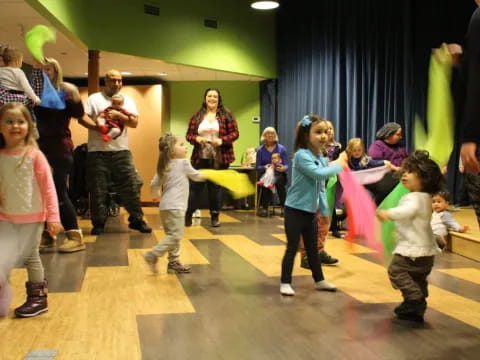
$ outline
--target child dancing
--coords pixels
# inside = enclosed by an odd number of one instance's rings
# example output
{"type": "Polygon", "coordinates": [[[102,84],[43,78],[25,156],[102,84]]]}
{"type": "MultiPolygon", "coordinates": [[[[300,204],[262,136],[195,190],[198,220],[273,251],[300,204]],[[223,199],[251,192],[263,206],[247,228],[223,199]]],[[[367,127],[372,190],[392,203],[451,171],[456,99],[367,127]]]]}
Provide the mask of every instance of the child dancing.
{"type": "Polygon", "coordinates": [[[144,258],[150,269],[154,273],[158,273],[157,264],[158,258],[168,252],[168,261],[167,272],[188,273],[192,270],[190,266],[183,264],[179,261],[180,253],[180,242],[182,238],[184,230],[185,214],[188,204],[189,188],[189,179],[196,181],[204,181],[207,179],[198,170],[194,169],[186,158],[187,148],[183,139],[170,133],[160,138],[159,145],[160,154],[157,167],[157,173],[154,177],[151,183],[152,198],[159,199],[161,189],[162,195],[159,208],[165,235],[161,242],[154,246],[151,251],[144,253],[144,258]]]}
{"type": "Polygon", "coordinates": [[[294,296],[295,292],[291,285],[292,281],[292,274],[295,256],[299,246],[300,236],[302,236],[316,288],[320,290],[336,291],[336,287],[324,279],[321,265],[317,253],[317,209],[323,217],[329,217],[329,213],[325,191],[325,179],[338,173],[346,166],[346,156],[342,153],[336,161],[329,165],[325,151],[328,139],[328,130],[326,120],[317,115],[305,116],[297,125],[295,139],[295,153],[293,161],[292,184],[288,190],[285,206],[285,229],[287,240],[287,247],[282,262],[282,269],[280,291],[282,295],[294,296]]]}
{"type": "Polygon", "coordinates": [[[45,220],[47,225],[46,230],[52,235],[58,234],[62,229],[60,221],[56,192],[50,168],[45,156],[38,150],[33,133],[33,123],[28,109],[20,103],[12,102],[0,107],[0,305],[0,316],[7,315],[12,295],[10,286],[8,282],[10,271],[20,262],[26,266],[28,273],[28,282],[26,282],[27,300],[23,305],[14,310],[17,317],[32,317],[48,311],[47,298],[47,282],[44,276],[44,270],[39,254],[39,246],[45,220]]]}
{"type": "Polygon", "coordinates": [[[427,305],[428,287],[427,277],[431,272],[434,262],[434,256],[440,252],[434,237],[430,224],[432,212],[432,203],[431,194],[439,192],[443,177],[439,167],[434,161],[430,159],[427,151],[415,151],[404,160],[401,167],[402,175],[401,182],[410,192],[401,199],[397,207],[386,210],[377,210],[377,216],[381,221],[390,220],[395,221],[396,240],[397,244],[393,252],[394,256],[388,270],[389,277],[393,287],[400,290],[404,299],[403,303],[393,310],[400,319],[422,322],[427,305]]]}

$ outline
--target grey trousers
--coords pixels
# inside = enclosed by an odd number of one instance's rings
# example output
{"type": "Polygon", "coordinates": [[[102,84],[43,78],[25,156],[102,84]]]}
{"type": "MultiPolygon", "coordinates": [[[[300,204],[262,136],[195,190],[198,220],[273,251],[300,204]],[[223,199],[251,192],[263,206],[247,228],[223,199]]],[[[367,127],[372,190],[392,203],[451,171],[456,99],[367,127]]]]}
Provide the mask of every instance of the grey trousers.
{"type": "Polygon", "coordinates": [[[38,223],[16,224],[4,221],[0,221],[0,281],[7,281],[10,273],[13,268],[19,265],[25,265],[28,273],[28,280],[32,282],[42,282],[44,279],[44,271],[39,252],[39,246],[44,226],[44,222],[38,223]]]}
{"type": "Polygon", "coordinates": [[[403,297],[406,301],[411,300],[421,300],[428,297],[428,286],[427,277],[430,273],[433,267],[434,261],[434,256],[417,257],[413,260],[410,258],[395,254],[389,267],[388,270],[389,277],[393,287],[401,291],[403,297]]]}
{"type": "Polygon", "coordinates": [[[180,243],[184,233],[185,211],[181,210],[161,210],[160,213],[165,234],[165,236],[160,243],[159,243],[152,248],[152,252],[157,256],[161,257],[168,251],[168,259],[170,263],[178,261],[180,254],[180,243]]]}

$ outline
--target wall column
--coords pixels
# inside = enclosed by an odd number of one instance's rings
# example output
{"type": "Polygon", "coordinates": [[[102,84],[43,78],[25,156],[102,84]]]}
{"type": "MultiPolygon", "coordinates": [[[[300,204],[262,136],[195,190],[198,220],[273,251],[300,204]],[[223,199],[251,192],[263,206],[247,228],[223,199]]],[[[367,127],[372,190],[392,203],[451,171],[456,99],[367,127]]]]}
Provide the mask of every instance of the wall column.
{"type": "Polygon", "coordinates": [[[100,91],[99,82],[99,50],[88,50],[88,94],[90,95],[100,91]]]}

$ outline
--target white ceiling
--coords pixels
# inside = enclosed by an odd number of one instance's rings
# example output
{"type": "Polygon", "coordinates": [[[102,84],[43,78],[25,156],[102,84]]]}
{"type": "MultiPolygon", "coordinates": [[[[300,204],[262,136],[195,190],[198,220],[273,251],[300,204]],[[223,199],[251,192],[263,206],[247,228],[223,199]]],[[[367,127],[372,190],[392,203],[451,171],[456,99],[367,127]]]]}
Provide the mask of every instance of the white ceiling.
{"type": "MultiPolygon", "coordinates": [[[[165,81],[191,81],[214,80],[257,81],[263,80],[263,78],[237,74],[169,63],[160,60],[144,58],[122,54],[106,52],[100,52],[100,74],[104,74],[109,69],[114,68],[124,72],[128,72],[137,77],[158,77],[165,81]],[[165,73],[169,75],[160,76],[159,73],[165,73]]],[[[0,44],[8,44],[21,49],[24,54],[24,60],[27,64],[33,61],[24,44],[24,34],[34,26],[39,24],[52,25],[42,17],[23,0],[0,0],[0,44]]],[[[56,58],[62,66],[65,77],[86,77],[88,66],[87,48],[78,39],[74,42],[57,30],[57,39],[55,43],[47,43],[44,47],[45,56],[56,58]]]]}

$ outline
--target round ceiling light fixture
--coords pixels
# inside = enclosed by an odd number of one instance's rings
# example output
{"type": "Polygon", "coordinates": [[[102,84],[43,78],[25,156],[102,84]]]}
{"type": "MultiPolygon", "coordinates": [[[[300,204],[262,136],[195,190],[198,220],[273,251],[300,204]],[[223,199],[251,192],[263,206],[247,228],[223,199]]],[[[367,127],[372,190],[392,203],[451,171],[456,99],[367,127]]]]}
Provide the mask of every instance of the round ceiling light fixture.
{"type": "Polygon", "coordinates": [[[279,1],[270,1],[256,0],[252,0],[251,3],[251,7],[255,9],[262,10],[267,10],[274,9],[278,7],[279,7],[279,1]]]}

